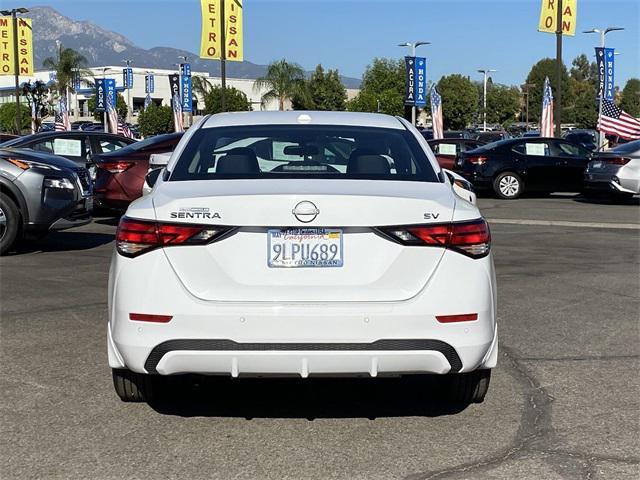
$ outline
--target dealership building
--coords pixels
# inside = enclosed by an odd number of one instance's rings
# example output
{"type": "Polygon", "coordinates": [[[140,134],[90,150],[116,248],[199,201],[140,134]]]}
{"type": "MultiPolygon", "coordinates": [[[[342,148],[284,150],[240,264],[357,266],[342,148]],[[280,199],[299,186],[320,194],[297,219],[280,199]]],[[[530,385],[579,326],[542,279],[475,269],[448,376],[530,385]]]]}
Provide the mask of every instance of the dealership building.
{"type": "MultiPolygon", "coordinates": [[[[121,94],[127,102],[131,113],[129,120],[135,124],[137,113],[143,108],[147,94],[145,88],[145,76],[153,75],[154,91],[149,94],[153,102],[158,105],[171,105],[171,94],[169,76],[179,73],[175,70],[132,67],[133,73],[133,84],[131,89],[124,89],[123,66],[106,66],[89,68],[92,73],[93,77],[90,81],[100,78],[108,78],[115,79],[117,92],[121,94]]],[[[266,89],[254,89],[255,79],[227,78],[226,84],[228,88],[232,87],[245,93],[253,110],[278,110],[278,105],[277,99],[266,102],[261,101],[266,89]]],[[[69,105],[72,121],[93,119],[88,107],[88,100],[95,96],[95,89],[86,80],[82,80],[78,89],[70,96],[69,105]]],[[[15,102],[14,76],[0,76],[0,103],[15,102]]],[[[55,81],[55,71],[36,71],[32,76],[20,76],[20,83],[39,80],[49,83],[55,81]]],[[[193,113],[195,119],[204,112],[204,99],[194,92],[193,99],[193,113]]],[[[221,78],[212,76],[207,72],[198,72],[192,71],[192,77],[203,77],[213,86],[221,86],[221,78]]],[[[357,93],[358,89],[347,89],[347,98],[353,98],[357,93]]]]}

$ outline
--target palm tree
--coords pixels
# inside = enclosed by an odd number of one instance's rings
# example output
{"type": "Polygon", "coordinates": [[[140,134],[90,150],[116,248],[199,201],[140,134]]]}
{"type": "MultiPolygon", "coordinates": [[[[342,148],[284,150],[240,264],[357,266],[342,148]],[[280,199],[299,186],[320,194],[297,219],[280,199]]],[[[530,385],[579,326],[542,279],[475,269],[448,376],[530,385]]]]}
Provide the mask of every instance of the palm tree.
{"type": "Polygon", "coordinates": [[[264,103],[273,99],[277,99],[279,103],[279,110],[284,110],[285,101],[291,99],[297,95],[305,95],[305,91],[304,87],[305,77],[303,69],[297,63],[288,63],[285,59],[268,64],[266,75],[257,79],[254,83],[254,90],[258,91],[262,89],[267,89],[266,93],[262,95],[261,101],[264,103]]]}
{"type": "Polygon", "coordinates": [[[192,89],[193,93],[200,96],[204,98],[212,89],[213,87],[212,83],[206,78],[201,76],[192,76],[192,89]]]}
{"type": "Polygon", "coordinates": [[[60,45],[58,52],[57,58],[51,57],[46,58],[43,62],[43,66],[56,72],[57,77],[55,87],[59,94],[66,96],[69,91],[74,92],[74,76],[79,74],[81,78],[86,76],[93,77],[92,72],[86,68],[88,63],[87,59],[82,55],[71,48],[64,48],[60,45]]]}

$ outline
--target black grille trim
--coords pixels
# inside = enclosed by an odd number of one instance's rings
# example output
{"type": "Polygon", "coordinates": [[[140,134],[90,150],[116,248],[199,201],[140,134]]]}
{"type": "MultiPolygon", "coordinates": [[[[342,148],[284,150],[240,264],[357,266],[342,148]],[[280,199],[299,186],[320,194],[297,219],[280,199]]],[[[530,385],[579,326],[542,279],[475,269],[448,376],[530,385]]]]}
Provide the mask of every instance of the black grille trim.
{"type": "Polygon", "coordinates": [[[443,354],[451,366],[451,372],[459,372],[462,368],[462,362],[455,349],[450,345],[443,341],[427,339],[383,339],[370,343],[241,343],[226,339],[177,339],[164,342],[153,348],[145,363],[146,372],[157,374],[156,367],[165,354],[172,351],[436,351],[443,354]]]}

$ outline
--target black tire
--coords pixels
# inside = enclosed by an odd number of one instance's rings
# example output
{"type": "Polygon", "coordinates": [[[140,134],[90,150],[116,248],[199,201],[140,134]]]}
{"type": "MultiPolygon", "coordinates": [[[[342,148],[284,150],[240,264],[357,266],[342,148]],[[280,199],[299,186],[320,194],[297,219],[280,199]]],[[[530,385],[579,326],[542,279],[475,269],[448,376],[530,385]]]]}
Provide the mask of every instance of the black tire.
{"type": "Polygon", "coordinates": [[[0,255],[5,255],[11,248],[14,244],[20,231],[20,214],[17,207],[10,197],[0,192],[0,255]]]}
{"type": "Polygon", "coordinates": [[[112,369],[113,384],[116,392],[122,401],[127,402],[148,402],[153,401],[156,388],[155,382],[151,375],[138,373],[123,369],[112,369]]]}
{"type": "Polygon", "coordinates": [[[507,171],[499,174],[493,181],[493,189],[498,198],[511,200],[512,199],[516,199],[520,197],[524,190],[524,184],[520,176],[516,173],[507,171]]]}
{"type": "Polygon", "coordinates": [[[483,369],[465,373],[445,375],[444,380],[444,395],[449,402],[460,404],[482,403],[488,390],[490,381],[491,373],[491,369],[483,369]]]}

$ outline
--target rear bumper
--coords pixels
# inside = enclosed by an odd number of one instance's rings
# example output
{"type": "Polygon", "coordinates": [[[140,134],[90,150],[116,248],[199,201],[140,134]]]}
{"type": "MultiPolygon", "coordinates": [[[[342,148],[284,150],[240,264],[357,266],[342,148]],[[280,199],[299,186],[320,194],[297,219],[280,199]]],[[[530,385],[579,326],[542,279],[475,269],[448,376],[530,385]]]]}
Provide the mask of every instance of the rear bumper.
{"type": "Polygon", "coordinates": [[[598,174],[586,173],[584,179],[584,186],[585,190],[613,193],[620,193],[635,194],[639,192],[625,187],[621,183],[620,179],[616,175],[610,174],[598,174]]]}
{"type": "Polygon", "coordinates": [[[439,269],[420,294],[408,300],[395,302],[217,302],[201,300],[189,294],[173,272],[163,253],[160,249],[131,260],[114,254],[110,275],[109,298],[108,355],[111,368],[125,368],[142,373],[172,374],[191,373],[232,375],[362,375],[465,372],[481,368],[493,368],[497,360],[497,328],[495,318],[495,280],[491,256],[473,261],[454,252],[446,252],[439,269]],[[154,323],[129,320],[129,312],[173,315],[169,323],[154,323]],[[478,320],[454,323],[438,323],[435,315],[477,312],[478,320]],[[154,272],[141,278],[135,272],[154,272]],[[466,275],[457,275],[464,264],[466,275]]]}

